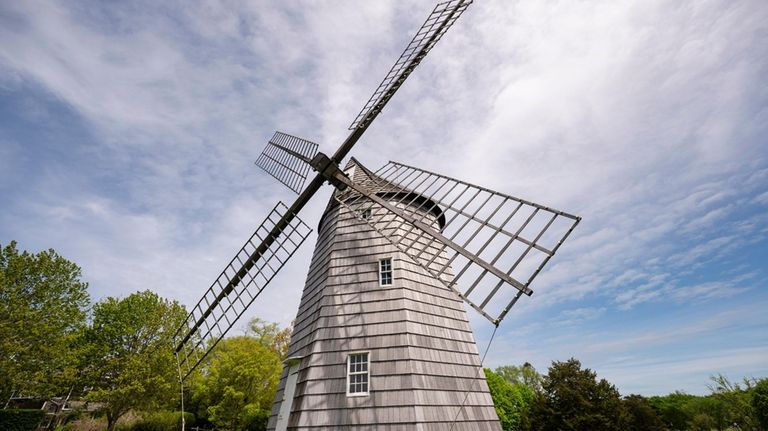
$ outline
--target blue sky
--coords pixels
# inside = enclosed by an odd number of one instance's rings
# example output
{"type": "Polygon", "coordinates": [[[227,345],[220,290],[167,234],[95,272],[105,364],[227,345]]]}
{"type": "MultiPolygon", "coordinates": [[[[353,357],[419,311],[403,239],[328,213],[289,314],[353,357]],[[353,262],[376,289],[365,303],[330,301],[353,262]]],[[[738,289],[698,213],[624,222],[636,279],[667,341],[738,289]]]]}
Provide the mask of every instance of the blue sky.
{"type": "MultiPolygon", "coordinates": [[[[732,379],[768,376],[768,143],[768,3],[759,0],[686,2],[652,0],[579,2],[477,1],[423,62],[353,151],[353,155],[374,169],[391,158],[581,215],[584,221],[532,287],[536,294],[520,302],[502,324],[488,356],[487,366],[530,362],[543,372],[551,361],[575,357],[617,386],[622,393],[661,394],[676,390],[706,394],[709,375],[722,372],[732,379]]],[[[42,3],[28,1],[0,3],[0,245],[16,239],[21,248],[33,251],[52,248],[81,265],[94,300],[148,288],[192,306],[278,199],[290,203],[293,195],[252,164],[275,129],[311,139],[329,153],[346,137],[346,128],[431,9],[426,2],[228,2],[42,3]]],[[[306,243],[249,313],[287,325],[295,315],[312,247],[306,243]]],[[[301,216],[314,227],[330,192],[326,188],[301,216]]],[[[470,311],[480,350],[485,348],[492,327],[470,311]]]]}

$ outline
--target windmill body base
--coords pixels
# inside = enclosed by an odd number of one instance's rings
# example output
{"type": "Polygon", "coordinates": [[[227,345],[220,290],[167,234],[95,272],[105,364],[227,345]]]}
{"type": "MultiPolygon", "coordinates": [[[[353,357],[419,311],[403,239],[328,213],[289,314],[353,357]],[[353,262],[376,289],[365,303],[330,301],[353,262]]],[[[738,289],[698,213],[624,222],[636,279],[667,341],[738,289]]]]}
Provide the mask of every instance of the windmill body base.
{"type": "MultiPolygon", "coordinates": [[[[332,200],[322,220],[317,243],[296,320],[288,355],[294,360],[284,368],[268,426],[269,430],[418,430],[422,431],[441,430],[501,430],[484,375],[464,304],[458,296],[396,249],[390,242],[355,214],[332,200]],[[348,394],[348,357],[359,352],[369,353],[368,393],[361,396],[348,394]],[[379,277],[379,260],[391,257],[394,277],[391,285],[382,286],[379,277]]],[[[408,235],[409,226],[396,224],[392,235],[408,235]]]]}

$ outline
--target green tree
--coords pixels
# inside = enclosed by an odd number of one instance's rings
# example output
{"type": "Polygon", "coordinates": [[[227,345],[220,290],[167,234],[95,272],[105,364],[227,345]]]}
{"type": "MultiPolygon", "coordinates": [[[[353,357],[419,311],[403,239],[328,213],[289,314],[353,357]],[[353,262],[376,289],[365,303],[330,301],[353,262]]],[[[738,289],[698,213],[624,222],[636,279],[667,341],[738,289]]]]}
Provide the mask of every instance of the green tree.
{"type": "Polygon", "coordinates": [[[751,399],[753,392],[754,380],[744,379],[744,387],[736,383],[731,382],[726,376],[720,374],[710,377],[711,383],[709,387],[712,393],[709,397],[713,400],[708,407],[708,413],[716,422],[718,430],[720,430],[735,423],[740,429],[747,430],[753,430],[758,429],[759,425],[751,404],[751,399]]]}
{"type": "Polygon", "coordinates": [[[183,307],[175,301],[171,302],[163,299],[151,291],[133,293],[122,299],[110,297],[96,304],[93,311],[93,322],[88,332],[89,360],[88,375],[93,388],[86,398],[104,404],[103,410],[106,415],[108,430],[112,430],[120,417],[131,409],[149,410],[174,403],[177,398],[177,369],[172,347],[172,337],[187,314],[183,307]]]}
{"type": "Polygon", "coordinates": [[[246,334],[255,338],[263,345],[270,348],[276,352],[280,357],[284,359],[288,350],[292,330],[291,327],[280,329],[278,323],[270,323],[258,317],[254,317],[249,321],[246,334]]]}
{"type": "Polygon", "coordinates": [[[768,431],[768,378],[765,378],[758,381],[757,382],[752,389],[751,398],[751,403],[756,421],[761,431],[768,431]]]}
{"type": "Polygon", "coordinates": [[[755,413],[755,418],[761,430],[768,430],[768,379],[759,379],[752,389],[752,398],[750,402],[755,413]]]}
{"type": "Polygon", "coordinates": [[[680,392],[675,392],[664,396],[655,396],[650,398],[649,401],[667,427],[671,430],[678,431],[687,430],[688,424],[693,418],[688,405],[694,400],[700,397],[680,392]]]}
{"type": "Polygon", "coordinates": [[[64,393],[76,381],[78,368],[76,346],[86,322],[86,313],[90,300],[87,291],[87,283],[81,281],[81,269],[75,264],[62,257],[52,249],[35,254],[17,251],[17,242],[13,241],[4,247],[0,246],[0,377],[0,394],[6,397],[14,390],[41,395],[56,395],[64,393]]]}
{"type": "Polygon", "coordinates": [[[695,413],[692,418],[687,429],[694,431],[710,431],[713,429],[719,429],[716,422],[714,418],[709,415],[705,413],[695,413]]]}
{"type": "Polygon", "coordinates": [[[640,395],[629,395],[623,399],[624,407],[628,415],[627,431],[664,431],[666,428],[654,409],[651,406],[647,398],[640,395]]]}
{"type": "Polygon", "coordinates": [[[527,386],[522,384],[514,384],[507,381],[501,376],[488,369],[484,369],[486,378],[496,411],[504,431],[515,431],[523,429],[528,410],[530,403],[534,396],[533,390],[527,386]]]}
{"type": "Polygon", "coordinates": [[[527,362],[520,366],[509,365],[497,367],[495,373],[500,376],[509,383],[526,386],[537,392],[541,391],[542,377],[530,363],[527,362]]]}
{"type": "Polygon", "coordinates": [[[193,384],[193,404],[197,406],[198,416],[205,419],[219,429],[236,430],[265,430],[282,368],[282,358],[267,339],[261,339],[250,336],[238,336],[221,340],[209,356],[199,377],[193,384]]]}
{"type": "Polygon", "coordinates": [[[626,429],[627,418],[618,390],[604,379],[597,381],[595,372],[588,369],[581,369],[581,362],[572,358],[564,362],[553,362],[543,380],[541,392],[534,403],[531,412],[531,422],[533,429],[546,431],[553,430],[591,430],[596,431],[626,429]]]}
{"type": "Polygon", "coordinates": [[[722,431],[733,422],[734,412],[730,411],[725,402],[720,398],[711,395],[709,396],[698,396],[693,398],[686,404],[685,408],[688,412],[690,419],[688,423],[689,428],[696,429],[704,429],[709,430],[710,428],[705,428],[711,424],[711,428],[722,431]]]}

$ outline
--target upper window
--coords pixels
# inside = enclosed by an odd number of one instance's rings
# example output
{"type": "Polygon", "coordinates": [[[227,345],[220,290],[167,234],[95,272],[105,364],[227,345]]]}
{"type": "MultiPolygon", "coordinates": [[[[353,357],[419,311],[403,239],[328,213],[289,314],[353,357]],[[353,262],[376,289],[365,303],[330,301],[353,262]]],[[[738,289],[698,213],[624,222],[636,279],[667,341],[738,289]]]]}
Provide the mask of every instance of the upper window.
{"type": "Polygon", "coordinates": [[[386,258],[379,260],[379,281],[381,286],[388,286],[393,284],[393,279],[392,258],[386,258]]]}
{"type": "Polygon", "coordinates": [[[361,353],[353,353],[348,356],[347,373],[347,395],[357,396],[364,395],[368,395],[369,391],[369,352],[363,352],[361,353]]]}

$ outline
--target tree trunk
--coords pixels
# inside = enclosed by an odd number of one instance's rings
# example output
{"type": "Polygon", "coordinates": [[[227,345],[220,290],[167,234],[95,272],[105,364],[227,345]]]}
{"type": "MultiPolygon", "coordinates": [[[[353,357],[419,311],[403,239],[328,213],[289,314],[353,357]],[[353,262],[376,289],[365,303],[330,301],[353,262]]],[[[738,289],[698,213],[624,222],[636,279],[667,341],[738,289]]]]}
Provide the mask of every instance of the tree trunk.
{"type": "Polygon", "coordinates": [[[119,418],[122,414],[117,412],[114,412],[110,410],[107,410],[107,431],[113,431],[116,425],[116,423],[119,418]]]}

